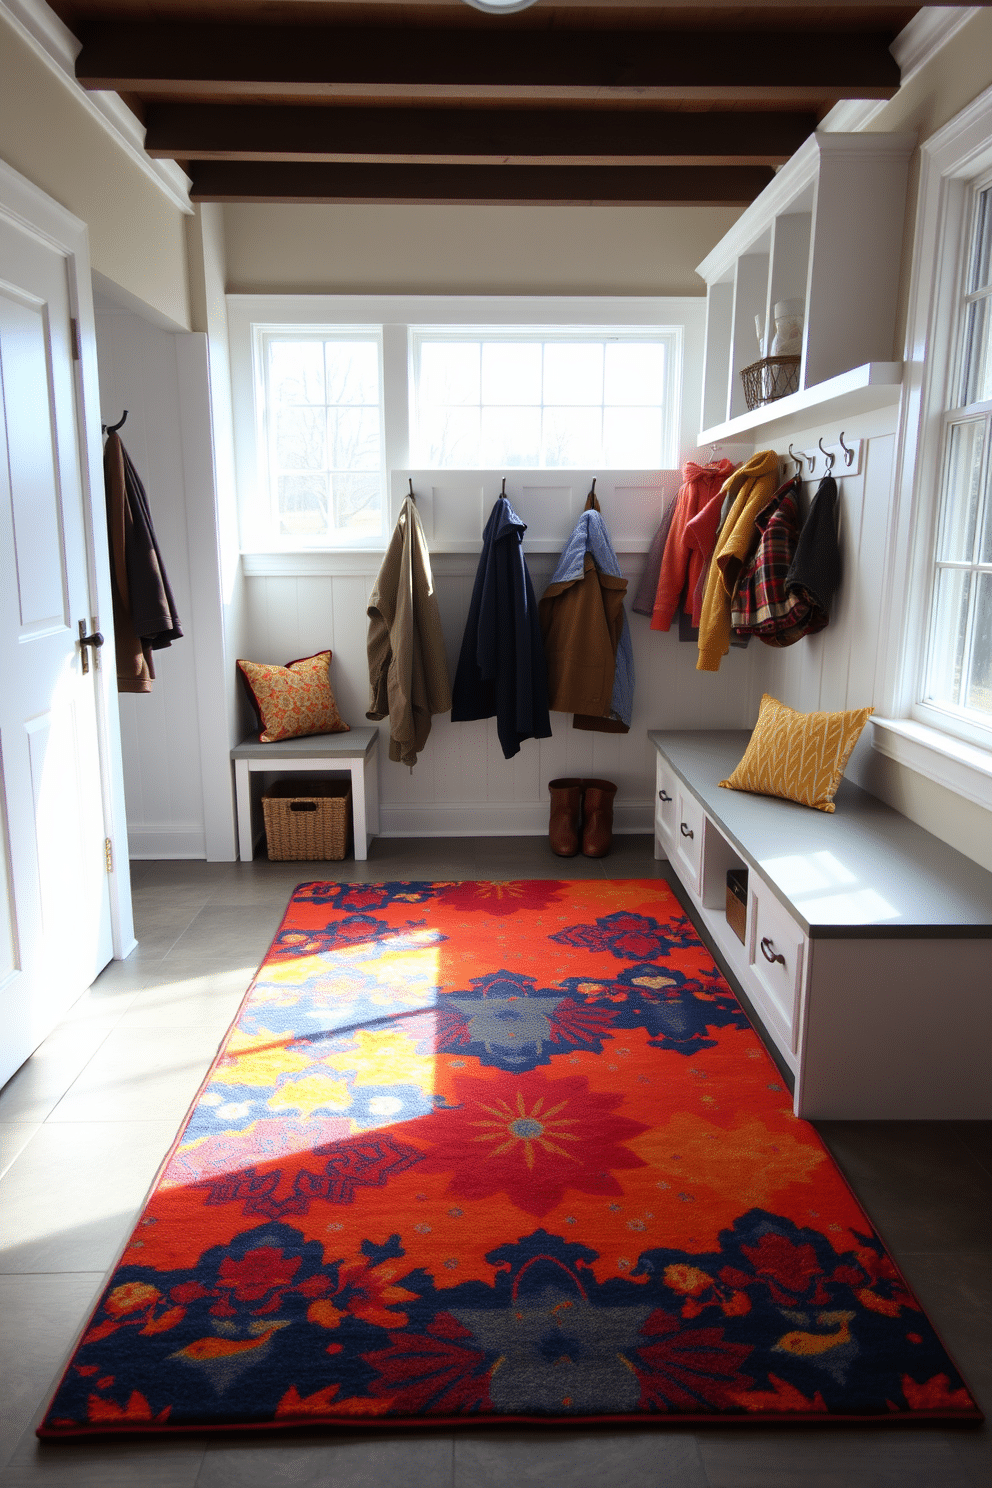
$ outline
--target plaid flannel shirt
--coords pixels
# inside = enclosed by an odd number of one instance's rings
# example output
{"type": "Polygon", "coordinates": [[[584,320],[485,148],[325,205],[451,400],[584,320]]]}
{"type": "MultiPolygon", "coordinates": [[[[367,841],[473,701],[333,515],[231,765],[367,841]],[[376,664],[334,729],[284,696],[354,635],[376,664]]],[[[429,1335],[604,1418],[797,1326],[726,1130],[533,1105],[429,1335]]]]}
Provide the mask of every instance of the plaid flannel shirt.
{"type": "Polygon", "coordinates": [[[754,554],[741,573],[731,606],[731,626],[738,633],[755,634],[768,645],[783,647],[825,627],[828,617],[799,590],[787,591],[786,580],[796,549],[800,528],[797,481],[793,479],[780,488],[773,499],[755,518],[755,526],[760,535],[754,554]]]}

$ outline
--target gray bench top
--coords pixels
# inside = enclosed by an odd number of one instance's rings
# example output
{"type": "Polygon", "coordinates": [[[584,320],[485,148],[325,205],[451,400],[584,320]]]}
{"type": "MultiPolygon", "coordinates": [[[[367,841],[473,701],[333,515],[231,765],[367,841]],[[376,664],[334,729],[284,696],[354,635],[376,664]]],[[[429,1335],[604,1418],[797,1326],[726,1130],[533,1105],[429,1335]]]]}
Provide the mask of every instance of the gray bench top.
{"type": "Polygon", "coordinates": [[[811,937],[876,938],[992,938],[992,874],[851,782],[842,781],[835,797],[835,813],[826,813],[775,798],[725,789],[718,785],[738,763],[751,736],[748,730],[722,731],[650,731],[649,738],[702,803],[744,861],[756,870],[811,937]]]}
{"type": "Polygon", "coordinates": [[[259,743],[256,737],[246,739],[230,750],[232,759],[256,759],[268,757],[273,760],[297,757],[316,760],[326,758],[354,759],[365,757],[378,733],[377,728],[353,726],[348,732],[304,736],[270,743],[259,743]]]}

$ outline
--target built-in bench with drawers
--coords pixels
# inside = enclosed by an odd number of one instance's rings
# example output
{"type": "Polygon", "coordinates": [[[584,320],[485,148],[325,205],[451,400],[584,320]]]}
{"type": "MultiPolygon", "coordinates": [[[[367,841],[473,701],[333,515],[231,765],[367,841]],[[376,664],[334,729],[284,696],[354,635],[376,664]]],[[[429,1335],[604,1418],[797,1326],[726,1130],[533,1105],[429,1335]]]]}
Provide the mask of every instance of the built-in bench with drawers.
{"type": "Polygon", "coordinates": [[[992,1118],[992,875],[851,782],[842,781],[831,813],[719,786],[739,761],[751,735],[736,731],[651,731],[657,755],[655,854],[670,861],[698,918],[745,992],[768,1039],[795,1077],[795,1113],[804,1117],[849,1119],[992,1118]],[[730,869],[748,870],[744,944],[727,922],[727,874],[730,869]]]}

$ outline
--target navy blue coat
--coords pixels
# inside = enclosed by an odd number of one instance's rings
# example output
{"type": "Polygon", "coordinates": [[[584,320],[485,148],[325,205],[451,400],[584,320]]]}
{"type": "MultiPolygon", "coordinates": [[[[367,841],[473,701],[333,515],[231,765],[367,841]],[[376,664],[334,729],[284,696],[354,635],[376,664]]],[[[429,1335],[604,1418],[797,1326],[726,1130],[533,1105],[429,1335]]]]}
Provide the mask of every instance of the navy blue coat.
{"type": "Polygon", "coordinates": [[[545,656],[536,600],[522,550],[522,541],[526,526],[503,495],[496,502],[484,530],[482,550],[453,687],[452,721],[468,721],[496,716],[499,741],[507,760],[517,754],[524,738],[551,738],[545,656]]]}

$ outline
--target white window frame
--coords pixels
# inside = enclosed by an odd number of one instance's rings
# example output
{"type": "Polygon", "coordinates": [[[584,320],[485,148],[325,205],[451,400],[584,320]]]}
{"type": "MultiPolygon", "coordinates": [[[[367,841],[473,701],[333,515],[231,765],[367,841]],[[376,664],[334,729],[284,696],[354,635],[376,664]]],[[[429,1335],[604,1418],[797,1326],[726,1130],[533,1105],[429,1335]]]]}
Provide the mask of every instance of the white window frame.
{"type": "MultiPolygon", "coordinates": [[[[665,386],[662,404],[664,431],[661,468],[675,468],[678,463],[679,430],[678,419],[681,390],[684,333],[682,326],[584,325],[573,327],[529,324],[504,326],[476,325],[454,326],[449,323],[437,325],[410,325],[409,330],[410,403],[410,425],[412,433],[419,425],[419,366],[422,347],[425,341],[444,338],[451,341],[498,340],[552,344],[601,338],[607,340],[612,338],[665,344],[665,386]]],[[[561,471],[582,467],[542,466],[544,470],[561,471]]],[[[416,464],[419,452],[415,448],[413,455],[416,464]]],[[[615,469],[604,465],[602,470],[615,469]]]]}
{"type": "MultiPolygon", "coordinates": [[[[384,358],[381,325],[339,323],[310,325],[255,322],[252,328],[252,357],[254,378],[255,444],[258,473],[259,520],[273,535],[279,532],[280,514],[270,466],[273,431],[267,424],[267,407],[265,366],[267,342],[282,337],[288,340],[344,340],[352,337],[373,342],[377,349],[379,377],[380,447],[380,495],[383,530],[388,519],[388,470],[385,457],[384,420],[385,412],[384,381],[384,358]]],[[[294,547],[352,549],[368,546],[367,537],[351,537],[347,532],[336,531],[327,536],[315,536],[308,539],[299,534],[285,538],[286,544],[294,547]]]]}
{"type": "Polygon", "coordinates": [[[992,809],[992,751],[986,731],[921,702],[926,660],[937,524],[940,506],[945,423],[957,367],[963,265],[970,246],[971,208],[975,186],[992,172],[992,87],[921,145],[919,197],[908,303],[903,385],[891,549],[883,581],[882,615],[892,617],[881,662],[883,711],[873,719],[875,747],[886,755],[987,809],[992,809]]]}
{"type": "MultiPolygon", "coordinates": [[[[255,357],[255,327],[303,328],[380,328],[383,348],[383,432],[387,486],[391,472],[411,469],[410,442],[412,388],[410,328],[533,327],[536,332],[559,326],[674,333],[671,373],[674,469],[683,453],[697,447],[696,399],[684,396],[684,388],[697,386],[701,380],[705,299],[698,297],[351,296],[249,295],[231,294],[227,298],[241,551],[253,559],[253,573],[267,554],[278,560],[278,572],[290,572],[297,554],[300,572],[308,571],[306,559],[318,552],[327,556],[331,570],[337,553],[346,572],[348,555],[383,552],[389,537],[388,503],[381,541],[301,543],[297,538],[280,539],[274,534],[259,435],[260,398],[255,357]]],[[[482,472],[485,478],[508,472],[482,472]]]]}

